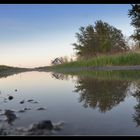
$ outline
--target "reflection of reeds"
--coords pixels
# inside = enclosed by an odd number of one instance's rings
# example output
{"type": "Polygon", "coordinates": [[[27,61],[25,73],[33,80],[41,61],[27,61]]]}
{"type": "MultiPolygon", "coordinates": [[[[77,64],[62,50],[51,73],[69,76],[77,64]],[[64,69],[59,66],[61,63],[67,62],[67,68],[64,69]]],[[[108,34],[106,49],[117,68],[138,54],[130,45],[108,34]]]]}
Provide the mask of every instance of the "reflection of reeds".
{"type": "Polygon", "coordinates": [[[80,102],[82,102],[84,107],[96,108],[98,108],[100,112],[105,113],[105,112],[110,110],[114,107],[118,105],[119,103],[124,101],[125,98],[129,92],[127,92],[128,87],[131,85],[131,82],[127,81],[113,80],[104,80],[92,78],[90,75],[90,77],[84,76],[78,76],[78,77],[77,81],[75,85],[75,89],[74,91],[79,93],[80,96],[79,101],[80,102]]]}
{"type": "Polygon", "coordinates": [[[140,80],[140,71],[132,71],[134,70],[129,71],[125,71],[121,70],[122,71],[81,71],[73,72],[75,71],[71,72],[67,71],[63,72],[60,72],[67,75],[73,75],[77,76],[75,75],[82,76],[87,76],[98,79],[105,80],[140,80]]]}

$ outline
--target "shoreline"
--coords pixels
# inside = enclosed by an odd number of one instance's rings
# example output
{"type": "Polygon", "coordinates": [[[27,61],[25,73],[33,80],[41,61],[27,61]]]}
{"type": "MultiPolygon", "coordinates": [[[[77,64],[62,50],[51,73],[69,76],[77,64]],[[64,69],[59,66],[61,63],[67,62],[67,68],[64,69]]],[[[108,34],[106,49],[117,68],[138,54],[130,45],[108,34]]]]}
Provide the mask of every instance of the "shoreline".
{"type": "Polygon", "coordinates": [[[20,68],[14,69],[2,70],[1,69],[0,74],[14,73],[15,71],[15,73],[29,71],[44,71],[48,72],[55,71],[62,71],[60,72],[67,71],[71,72],[84,71],[110,71],[125,70],[140,70],[140,65],[135,65],[131,66],[96,66],[82,67],[78,67],[66,68],[68,67],[64,68],[59,68],[47,67],[43,67],[28,69],[24,68],[26,69],[22,68],[21,70],[20,68]]]}
{"type": "Polygon", "coordinates": [[[79,71],[108,71],[123,70],[140,70],[140,65],[136,65],[132,66],[97,66],[83,67],[68,68],[55,68],[51,67],[47,68],[49,67],[44,67],[35,69],[33,70],[42,71],[49,71],[47,72],[52,71],[76,71],[74,72],[79,71]]]}

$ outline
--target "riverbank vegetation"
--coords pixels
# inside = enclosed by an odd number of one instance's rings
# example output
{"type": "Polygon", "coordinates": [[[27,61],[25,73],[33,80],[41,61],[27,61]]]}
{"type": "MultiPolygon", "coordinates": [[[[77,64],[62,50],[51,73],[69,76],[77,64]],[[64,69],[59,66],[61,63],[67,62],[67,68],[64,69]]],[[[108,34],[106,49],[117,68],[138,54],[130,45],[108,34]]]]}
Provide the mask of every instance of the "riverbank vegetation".
{"type": "Polygon", "coordinates": [[[81,67],[81,68],[83,67],[100,66],[127,66],[140,65],[140,53],[132,52],[128,52],[130,53],[125,53],[124,55],[124,53],[113,55],[103,55],[92,58],[86,59],[81,59],[77,61],[70,62],[57,65],[49,67],[52,69],[58,69],[56,70],[67,69],[81,67]]]}

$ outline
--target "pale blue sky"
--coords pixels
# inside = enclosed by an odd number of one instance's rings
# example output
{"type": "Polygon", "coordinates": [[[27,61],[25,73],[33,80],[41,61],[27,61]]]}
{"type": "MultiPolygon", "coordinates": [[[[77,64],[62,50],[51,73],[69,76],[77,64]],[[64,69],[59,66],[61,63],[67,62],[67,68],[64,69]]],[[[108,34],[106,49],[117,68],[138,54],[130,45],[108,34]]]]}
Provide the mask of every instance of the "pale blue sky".
{"type": "Polygon", "coordinates": [[[100,19],[112,25],[121,30],[124,34],[128,36],[133,33],[133,29],[130,25],[131,20],[128,16],[128,10],[132,6],[129,4],[15,4],[0,4],[0,65],[2,64],[14,66],[29,67],[41,66],[45,65],[49,65],[51,60],[56,57],[65,56],[72,56],[74,53],[72,43],[76,42],[75,34],[78,30],[80,26],[86,26],[90,24],[94,24],[95,21],[100,19]]]}

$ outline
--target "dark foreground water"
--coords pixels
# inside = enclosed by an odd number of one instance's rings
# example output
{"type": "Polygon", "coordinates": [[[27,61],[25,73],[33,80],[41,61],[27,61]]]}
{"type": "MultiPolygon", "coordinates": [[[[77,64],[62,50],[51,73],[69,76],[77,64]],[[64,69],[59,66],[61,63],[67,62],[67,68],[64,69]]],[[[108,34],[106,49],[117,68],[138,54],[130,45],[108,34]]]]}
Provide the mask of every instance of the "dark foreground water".
{"type": "Polygon", "coordinates": [[[0,134],[3,135],[71,135],[140,135],[140,80],[137,78],[132,80],[126,79],[111,79],[97,78],[90,76],[76,76],[57,74],[45,72],[27,72],[23,73],[18,74],[0,78],[0,134]],[[44,120],[50,120],[54,126],[58,124],[59,129],[54,129],[48,130],[44,128],[35,129],[35,133],[28,133],[28,129],[33,128],[34,123],[35,125],[44,120]],[[7,114],[10,109],[11,114],[7,114]]]}

